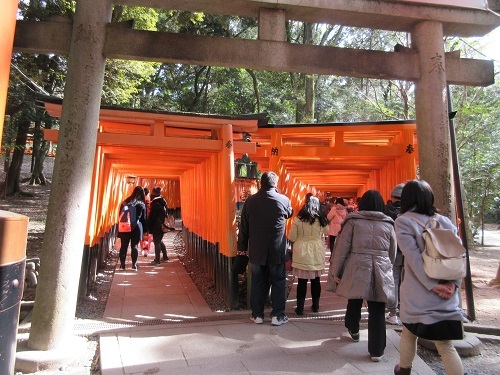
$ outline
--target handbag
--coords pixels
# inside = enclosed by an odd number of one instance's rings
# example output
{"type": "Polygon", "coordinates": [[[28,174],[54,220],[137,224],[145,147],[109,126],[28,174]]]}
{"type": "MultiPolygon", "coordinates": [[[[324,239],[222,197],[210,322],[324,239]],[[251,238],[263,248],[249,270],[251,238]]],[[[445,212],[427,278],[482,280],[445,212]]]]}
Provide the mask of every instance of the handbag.
{"type": "Polygon", "coordinates": [[[466,276],[466,250],[461,243],[461,240],[449,229],[441,228],[439,223],[435,217],[431,217],[426,223],[411,215],[411,219],[424,228],[422,235],[425,243],[425,248],[421,255],[422,255],[424,270],[430,278],[441,280],[453,280],[460,279],[466,276]]]}
{"type": "Polygon", "coordinates": [[[132,227],[130,219],[130,212],[126,211],[127,212],[123,211],[120,216],[120,220],[118,224],[118,232],[123,233],[130,232],[132,231],[132,227]]]}
{"type": "Polygon", "coordinates": [[[164,233],[171,231],[175,231],[175,217],[174,219],[173,215],[166,215],[163,222],[162,222],[161,226],[164,233]]]}

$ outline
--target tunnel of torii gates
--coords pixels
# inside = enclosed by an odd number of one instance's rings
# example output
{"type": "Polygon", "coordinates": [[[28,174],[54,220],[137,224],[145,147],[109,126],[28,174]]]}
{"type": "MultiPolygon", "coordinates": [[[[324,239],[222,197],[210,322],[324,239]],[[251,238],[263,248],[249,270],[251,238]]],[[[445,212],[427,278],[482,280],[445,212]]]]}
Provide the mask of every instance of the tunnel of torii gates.
{"type": "MultiPolygon", "coordinates": [[[[87,283],[91,282],[99,265],[91,266],[106,256],[114,238],[120,203],[138,185],[151,189],[160,185],[169,209],[181,209],[184,239],[187,254],[205,271],[211,275],[219,292],[224,296],[229,306],[237,304],[237,279],[231,275],[231,261],[236,252],[236,208],[241,206],[246,196],[255,193],[258,188],[257,179],[238,178],[237,162],[246,154],[260,171],[274,171],[279,177],[279,190],[290,198],[295,214],[300,210],[306,194],[310,192],[324,200],[328,194],[350,198],[360,197],[367,189],[377,189],[387,200],[394,185],[418,177],[418,150],[415,121],[393,121],[373,123],[335,124],[269,125],[265,114],[234,117],[196,114],[139,111],[107,107],[100,110],[96,150],[92,179],[91,196],[85,243],[86,253],[82,267],[81,293],[85,293],[87,283]],[[132,183],[127,182],[128,176],[135,176],[132,183]]],[[[61,100],[45,100],[43,102],[47,113],[54,117],[60,117],[62,109],[61,100]]],[[[45,130],[44,138],[55,143],[58,139],[58,130],[45,130]]]]}
{"type": "MultiPolygon", "coordinates": [[[[57,18],[40,21],[16,21],[17,0],[4,0],[0,14],[0,111],[4,108],[8,83],[10,57],[13,52],[57,54],[69,56],[61,118],[58,145],[43,243],[40,276],[28,343],[30,349],[44,351],[64,346],[72,336],[79,283],[74,269],[81,268],[83,243],[91,250],[99,243],[107,246],[117,213],[117,202],[129,192],[122,176],[131,173],[141,177],[136,183],[164,185],[171,205],[179,196],[188,247],[218,246],[217,252],[229,259],[235,252],[234,215],[238,189],[251,190],[251,186],[238,187],[238,180],[234,181],[233,158],[246,153],[258,163],[261,170],[275,170],[280,177],[280,188],[299,206],[301,194],[313,188],[322,194],[327,189],[319,182],[330,178],[340,181],[338,169],[352,170],[341,178],[353,187],[349,194],[358,195],[366,188],[379,188],[386,199],[392,184],[415,176],[416,153],[421,178],[428,181],[434,189],[437,207],[453,220],[456,216],[448,108],[447,85],[486,86],[494,83],[493,61],[461,58],[460,51],[445,52],[443,38],[451,36],[468,37],[485,35],[500,25],[500,16],[489,9],[483,0],[458,0],[454,2],[439,0],[355,0],[320,0],[298,2],[294,0],[100,0],[78,0],[72,20],[57,18]],[[416,133],[420,142],[416,148],[415,128],[410,132],[411,124],[366,125],[358,127],[372,134],[366,138],[386,145],[364,144],[353,126],[259,127],[256,119],[201,116],[176,116],[201,127],[173,126],[168,114],[126,113],[137,118],[149,117],[149,122],[134,124],[120,120],[120,129],[142,128],[139,134],[120,133],[116,127],[106,131],[114,123],[104,118],[100,106],[106,59],[120,59],[357,77],[415,82],[416,133]],[[131,22],[111,23],[113,4],[180,10],[254,18],[259,22],[257,39],[217,37],[137,30],[131,22]],[[288,20],[405,32],[412,38],[410,47],[397,46],[393,52],[289,43],[286,39],[286,24],[288,20]],[[151,143],[137,152],[165,160],[152,176],[144,173],[153,162],[151,157],[134,162],[124,159],[125,147],[115,144],[131,138],[151,143]],[[300,145],[315,138],[324,142],[310,147],[300,145]],[[338,166],[337,157],[347,157],[348,150],[357,150],[353,154],[338,166]],[[365,158],[371,148],[379,149],[374,158],[365,158]],[[414,144],[415,153],[405,154],[407,144],[414,144]],[[242,132],[250,133],[250,142],[243,142],[242,132]],[[390,171],[390,164],[398,165],[396,173],[390,171]],[[210,137],[198,135],[210,129],[210,137]],[[105,217],[97,216],[97,212],[110,213],[105,217]],[[172,193],[178,183],[178,195],[172,193]],[[303,159],[290,157],[300,154],[303,159]]],[[[203,262],[213,275],[214,265],[229,272],[229,261],[222,266],[217,258],[203,262]]],[[[216,282],[231,283],[229,275],[216,274],[216,282]]],[[[342,191],[327,187],[334,194],[344,195],[342,191]]]]}

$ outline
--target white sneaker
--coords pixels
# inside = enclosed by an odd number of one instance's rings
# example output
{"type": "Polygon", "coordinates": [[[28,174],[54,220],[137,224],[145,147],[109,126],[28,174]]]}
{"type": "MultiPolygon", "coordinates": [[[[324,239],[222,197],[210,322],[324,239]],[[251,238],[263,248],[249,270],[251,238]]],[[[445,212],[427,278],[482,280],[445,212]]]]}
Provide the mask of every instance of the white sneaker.
{"type": "Polygon", "coordinates": [[[285,315],[284,314],[282,318],[279,318],[275,316],[272,317],[272,320],[271,325],[276,326],[280,326],[280,325],[288,323],[288,317],[285,315]]]}
{"type": "Polygon", "coordinates": [[[251,316],[250,319],[251,320],[256,324],[262,324],[264,323],[264,319],[261,317],[255,317],[251,316]]]}
{"type": "Polygon", "coordinates": [[[387,313],[385,317],[386,323],[393,325],[401,325],[401,322],[397,316],[398,315],[395,315],[391,316],[390,313],[387,313]]]}
{"type": "Polygon", "coordinates": [[[380,362],[384,356],[384,354],[381,354],[383,355],[376,357],[378,356],[371,356],[371,360],[374,362],[380,362]]]}

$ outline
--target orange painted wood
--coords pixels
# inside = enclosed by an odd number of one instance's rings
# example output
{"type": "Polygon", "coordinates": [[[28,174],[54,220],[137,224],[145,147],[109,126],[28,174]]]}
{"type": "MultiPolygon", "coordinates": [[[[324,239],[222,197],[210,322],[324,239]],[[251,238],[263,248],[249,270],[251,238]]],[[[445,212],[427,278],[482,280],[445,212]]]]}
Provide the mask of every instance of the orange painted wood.
{"type": "MultiPolygon", "coordinates": [[[[324,201],[327,190],[332,196],[359,197],[368,189],[378,189],[387,200],[394,184],[414,177],[418,159],[418,148],[414,123],[345,125],[341,124],[266,128],[256,128],[257,120],[230,120],[223,118],[147,113],[106,109],[101,112],[92,187],[87,242],[94,244],[116,223],[119,205],[135,186],[124,183],[125,175],[132,174],[137,176],[137,183],[149,187],[160,186],[170,208],[181,207],[183,224],[190,232],[211,243],[218,244],[222,254],[232,256],[235,250],[235,215],[236,205],[244,191],[250,189],[254,193],[257,188],[255,181],[244,183],[234,177],[234,158],[248,154],[262,172],[272,170],[279,175],[279,189],[291,199],[296,214],[309,191],[324,201]],[[250,134],[252,142],[243,142],[242,129],[250,134]],[[409,143],[413,148],[413,152],[407,153],[409,143]]],[[[45,138],[57,143],[58,131],[46,130],[45,138]]],[[[50,113],[60,112],[60,107],[47,105],[50,113]]]]}
{"type": "Polygon", "coordinates": [[[12,54],[18,4],[18,0],[4,0],[1,5],[0,20],[0,102],[0,139],[2,139],[4,122],[4,117],[7,99],[8,84],[9,80],[11,58],[12,54]]]}

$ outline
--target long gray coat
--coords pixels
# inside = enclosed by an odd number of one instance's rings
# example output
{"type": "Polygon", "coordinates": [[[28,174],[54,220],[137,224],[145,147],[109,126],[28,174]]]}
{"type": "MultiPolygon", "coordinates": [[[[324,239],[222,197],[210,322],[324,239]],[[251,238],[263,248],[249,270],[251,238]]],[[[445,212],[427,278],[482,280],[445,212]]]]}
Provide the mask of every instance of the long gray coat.
{"type": "MultiPolygon", "coordinates": [[[[413,214],[424,223],[431,217],[415,213],[405,213],[396,219],[395,225],[398,244],[404,256],[405,275],[400,288],[400,318],[403,323],[414,323],[433,324],[443,320],[452,320],[463,321],[463,315],[460,306],[459,295],[461,279],[452,281],[457,287],[451,299],[443,299],[431,290],[440,281],[428,277],[423,268],[423,261],[421,255],[425,248],[425,244],[422,236],[423,228],[411,218],[413,214]]],[[[451,229],[456,235],[457,229],[446,216],[436,215],[441,228],[451,229]]]]}
{"type": "Polygon", "coordinates": [[[395,259],[397,246],[395,233],[392,219],[381,212],[369,211],[362,211],[347,215],[335,244],[331,275],[339,277],[341,281],[337,287],[336,293],[348,299],[363,299],[378,302],[391,302],[394,298],[394,282],[392,270],[392,265],[395,259]]]}

